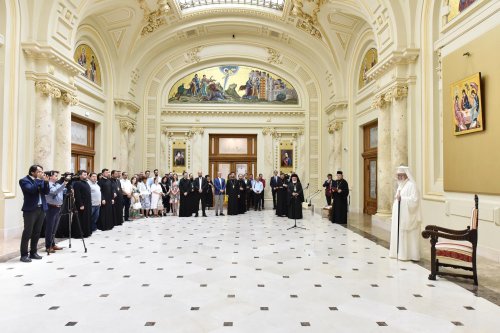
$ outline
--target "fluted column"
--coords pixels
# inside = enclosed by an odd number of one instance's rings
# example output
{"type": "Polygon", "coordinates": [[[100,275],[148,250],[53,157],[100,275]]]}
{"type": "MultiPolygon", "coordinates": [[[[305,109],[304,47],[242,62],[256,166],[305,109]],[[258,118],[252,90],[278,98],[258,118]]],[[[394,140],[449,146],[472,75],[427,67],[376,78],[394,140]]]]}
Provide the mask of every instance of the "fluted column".
{"type": "Polygon", "coordinates": [[[61,91],[50,83],[45,81],[37,81],[35,84],[36,93],[35,102],[35,120],[34,143],[34,163],[42,165],[45,169],[49,169],[53,168],[54,157],[53,122],[51,99],[54,98],[59,98],[61,95],[61,91]]]}
{"type": "Polygon", "coordinates": [[[169,133],[167,128],[163,128],[161,131],[160,148],[160,172],[161,172],[165,173],[171,171],[169,170],[168,159],[169,150],[168,143],[168,135],[169,133]]]}
{"type": "Polygon", "coordinates": [[[327,172],[329,173],[336,170],[335,169],[335,131],[333,123],[328,125],[328,131],[328,163],[327,172]]]}
{"type": "Polygon", "coordinates": [[[201,142],[201,137],[204,133],[204,129],[200,127],[193,127],[188,134],[192,139],[192,155],[191,172],[195,173],[200,170],[205,172],[208,170],[202,170],[202,160],[203,148],[201,142]]]}
{"type": "Polygon", "coordinates": [[[339,121],[335,121],[331,126],[332,126],[333,132],[333,162],[334,160],[333,167],[333,171],[335,172],[342,169],[342,131],[343,123],[339,121]]]}
{"type": "Polygon", "coordinates": [[[120,170],[124,171],[128,171],[129,169],[129,156],[128,152],[129,136],[129,130],[131,126],[130,122],[126,120],[121,120],[119,121],[120,129],[120,147],[119,156],[120,160],[118,164],[120,168],[120,170]]]}
{"type": "Polygon", "coordinates": [[[56,123],[56,143],[54,167],[62,172],[69,171],[71,164],[71,106],[78,104],[78,99],[71,92],[62,92],[61,96],[61,100],[57,105],[57,112],[55,121],[56,123]]]}
{"type": "MultiPolygon", "coordinates": [[[[264,160],[263,169],[258,172],[263,174],[264,178],[268,178],[272,174],[274,165],[273,160],[274,162],[273,153],[273,135],[276,135],[276,132],[274,128],[265,128],[262,130],[264,142],[264,160]]],[[[264,191],[265,198],[272,198],[272,194],[271,191],[264,191]]],[[[254,175],[255,178],[258,175],[254,175]]],[[[265,185],[269,186],[268,184],[265,185]]]]}
{"type": "Polygon", "coordinates": [[[396,168],[401,165],[407,165],[408,161],[408,148],[407,125],[407,100],[408,88],[405,86],[397,86],[392,89],[392,96],[393,100],[391,116],[391,151],[392,169],[395,173],[396,168]]]}
{"type": "Polygon", "coordinates": [[[377,215],[382,216],[386,216],[391,214],[392,190],[391,149],[391,115],[387,103],[388,99],[390,102],[390,96],[381,95],[376,97],[372,106],[374,108],[378,109],[379,113],[378,120],[378,146],[377,169],[377,215]]]}

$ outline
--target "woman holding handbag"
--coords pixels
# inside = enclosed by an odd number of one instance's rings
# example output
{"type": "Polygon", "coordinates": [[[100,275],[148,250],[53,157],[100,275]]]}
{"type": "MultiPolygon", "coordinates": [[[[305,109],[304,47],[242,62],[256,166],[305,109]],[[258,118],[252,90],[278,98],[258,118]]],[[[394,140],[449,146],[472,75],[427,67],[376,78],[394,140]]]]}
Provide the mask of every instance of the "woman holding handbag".
{"type": "Polygon", "coordinates": [[[323,186],[325,189],[325,195],[327,203],[327,206],[331,206],[332,204],[332,186],[333,182],[332,178],[332,174],[328,174],[327,176],[327,180],[324,182],[323,186]]]}

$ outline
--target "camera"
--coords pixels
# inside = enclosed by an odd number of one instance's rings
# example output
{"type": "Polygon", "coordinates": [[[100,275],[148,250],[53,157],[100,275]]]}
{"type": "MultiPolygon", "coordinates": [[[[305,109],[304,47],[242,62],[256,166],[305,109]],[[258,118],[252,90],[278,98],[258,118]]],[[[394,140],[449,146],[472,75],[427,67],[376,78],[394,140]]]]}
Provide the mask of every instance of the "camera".
{"type": "Polygon", "coordinates": [[[66,172],[62,174],[62,175],[58,182],[58,183],[62,184],[67,181],[66,188],[71,189],[72,187],[72,183],[75,179],[78,180],[78,176],[74,176],[76,175],[74,173],[66,172]]]}

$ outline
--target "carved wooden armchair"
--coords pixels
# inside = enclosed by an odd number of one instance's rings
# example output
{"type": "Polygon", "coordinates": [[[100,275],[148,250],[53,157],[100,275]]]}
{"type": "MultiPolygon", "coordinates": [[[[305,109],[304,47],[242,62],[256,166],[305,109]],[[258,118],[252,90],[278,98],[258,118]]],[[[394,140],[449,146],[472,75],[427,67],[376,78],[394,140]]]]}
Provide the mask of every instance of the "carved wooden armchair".
{"type": "Polygon", "coordinates": [[[455,276],[473,279],[474,285],[478,285],[476,258],[477,254],[478,224],[478,196],[474,195],[475,204],[471,214],[471,225],[463,230],[457,230],[449,229],[433,225],[426,226],[422,234],[425,239],[430,238],[431,248],[431,273],[428,278],[431,280],[436,280],[436,275],[445,276],[455,276]],[[447,272],[440,272],[438,267],[448,267],[472,271],[472,275],[447,272]],[[443,240],[438,241],[439,237],[443,240]]]}

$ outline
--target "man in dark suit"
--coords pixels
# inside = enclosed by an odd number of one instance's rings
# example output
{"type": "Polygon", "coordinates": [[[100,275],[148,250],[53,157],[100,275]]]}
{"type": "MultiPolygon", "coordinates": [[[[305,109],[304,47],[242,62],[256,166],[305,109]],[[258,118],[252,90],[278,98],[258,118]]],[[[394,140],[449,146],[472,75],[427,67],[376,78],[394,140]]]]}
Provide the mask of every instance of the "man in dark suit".
{"type": "Polygon", "coordinates": [[[202,207],[202,215],[203,217],[207,217],[206,213],[205,212],[206,205],[205,200],[203,193],[207,191],[209,185],[205,177],[203,177],[203,174],[200,170],[198,173],[198,177],[193,180],[194,191],[195,197],[194,201],[195,203],[194,209],[195,213],[195,217],[198,217],[199,203],[201,199],[202,207]]]}
{"type": "Polygon", "coordinates": [[[42,257],[37,254],[37,250],[38,242],[43,223],[45,217],[45,213],[48,209],[45,196],[50,193],[48,178],[43,172],[43,168],[39,165],[32,165],[29,169],[29,174],[25,177],[19,180],[19,184],[22,190],[24,196],[24,200],[22,208],[23,213],[24,225],[20,247],[21,256],[20,260],[23,262],[31,262],[31,259],[41,259],[42,257]],[[31,239],[30,250],[28,253],[28,244],[31,239]]]}
{"type": "Polygon", "coordinates": [[[270,181],[270,186],[272,190],[273,204],[273,209],[276,209],[277,203],[277,192],[276,188],[278,187],[282,187],[283,184],[280,176],[278,176],[278,171],[276,170],[275,169],[274,174],[270,181]]]}

